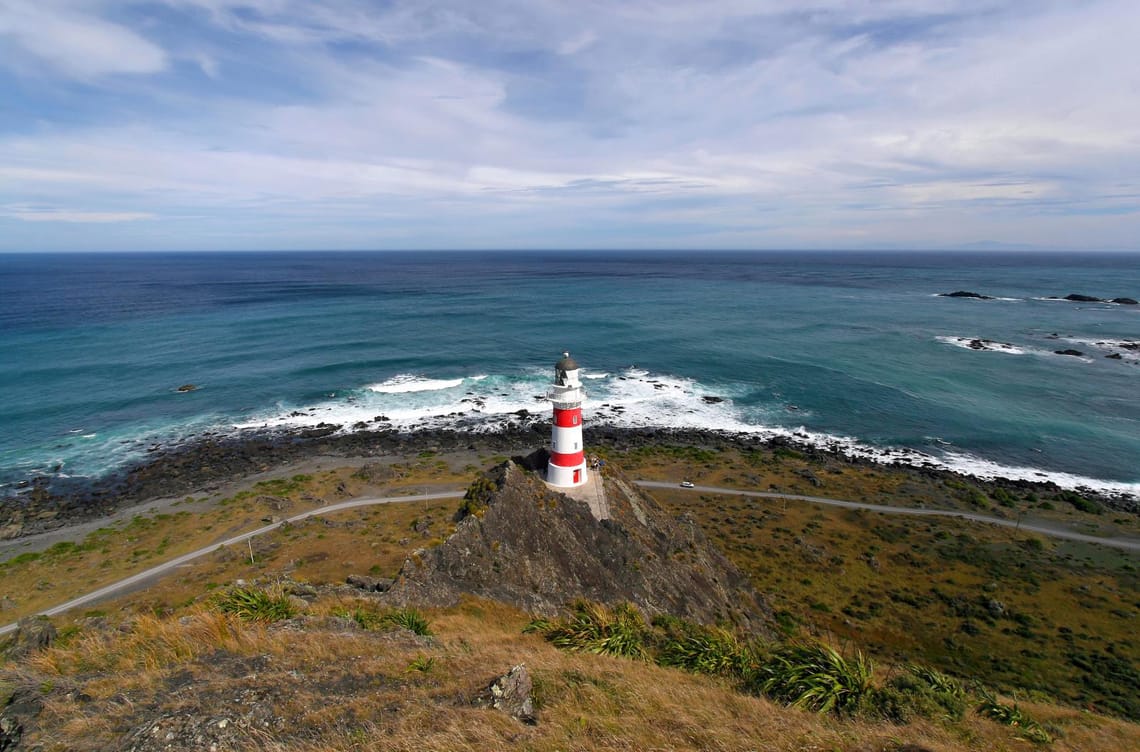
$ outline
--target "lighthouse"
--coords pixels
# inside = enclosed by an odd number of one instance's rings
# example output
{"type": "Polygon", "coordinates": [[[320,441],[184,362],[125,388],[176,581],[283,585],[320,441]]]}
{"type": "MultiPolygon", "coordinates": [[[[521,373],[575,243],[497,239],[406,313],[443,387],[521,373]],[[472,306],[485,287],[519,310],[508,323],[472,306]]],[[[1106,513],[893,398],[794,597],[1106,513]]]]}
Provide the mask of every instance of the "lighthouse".
{"type": "Polygon", "coordinates": [[[573,487],[583,485],[587,480],[587,472],[583,446],[581,406],[585,396],[579,377],[579,366],[570,356],[568,352],[564,352],[562,358],[556,363],[554,381],[546,397],[553,403],[553,419],[551,447],[546,479],[550,485],[562,487],[573,487]]]}

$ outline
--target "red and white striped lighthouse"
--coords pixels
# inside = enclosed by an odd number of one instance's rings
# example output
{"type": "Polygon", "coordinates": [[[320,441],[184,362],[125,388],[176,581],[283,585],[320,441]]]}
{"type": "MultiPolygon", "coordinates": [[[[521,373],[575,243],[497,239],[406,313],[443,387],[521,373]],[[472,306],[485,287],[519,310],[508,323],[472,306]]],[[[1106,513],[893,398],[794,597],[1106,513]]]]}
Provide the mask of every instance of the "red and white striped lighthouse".
{"type": "Polygon", "coordinates": [[[553,424],[550,456],[547,472],[547,482],[554,486],[569,487],[583,485],[587,480],[587,470],[583,447],[581,405],[585,397],[579,378],[579,366],[570,356],[568,352],[564,352],[562,357],[555,366],[555,378],[547,397],[553,404],[553,424]]]}

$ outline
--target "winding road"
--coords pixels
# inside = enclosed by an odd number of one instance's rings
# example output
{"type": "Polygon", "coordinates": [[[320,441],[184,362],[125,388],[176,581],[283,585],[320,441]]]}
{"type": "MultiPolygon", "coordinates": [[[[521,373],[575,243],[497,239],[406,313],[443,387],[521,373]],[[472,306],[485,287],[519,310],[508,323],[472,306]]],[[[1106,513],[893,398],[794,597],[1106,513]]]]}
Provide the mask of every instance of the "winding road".
{"type": "MultiPolygon", "coordinates": [[[[251,538],[274,530],[287,523],[294,523],[310,517],[376,504],[432,500],[464,497],[465,490],[425,494],[385,497],[372,497],[360,498],[313,509],[190,552],[171,560],[41,612],[42,615],[52,616],[95,601],[112,596],[167,573],[171,570],[222,547],[238,544],[251,538]]],[[[0,627],[0,636],[14,631],[18,625],[14,623],[0,627]]]]}
{"type": "Polygon", "coordinates": [[[846,508],[902,515],[948,517],[985,523],[1037,533],[1051,537],[1098,544],[1133,551],[1140,551],[1140,540],[1124,538],[1108,538],[1084,534],[1061,528],[1049,527],[975,513],[952,510],[887,506],[861,502],[846,501],[822,497],[766,492],[761,492],[705,486],[694,486],[681,489],[674,483],[651,481],[634,481],[637,485],[648,488],[669,489],[774,499],[794,500],[846,508]]]}
{"type": "MultiPolygon", "coordinates": [[[[1132,551],[1140,551],[1140,540],[1121,538],[1104,538],[1062,529],[1022,523],[980,514],[951,510],[898,507],[812,496],[752,491],[708,486],[679,487],[675,482],[635,481],[638,486],[653,489],[668,489],[782,500],[800,501],[852,509],[902,515],[956,518],[1013,528],[1057,538],[1097,544],[1132,551]]],[[[465,494],[465,489],[437,493],[384,497],[365,497],[313,509],[196,550],[41,612],[42,616],[52,616],[86,604],[116,595],[145,583],[193,560],[225,546],[231,546],[276,529],[287,523],[294,523],[310,517],[361,507],[379,504],[459,498],[465,494]]],[[[0,636],[13,632],[19,625],[12,623],[0,627],[0,636]]]]}

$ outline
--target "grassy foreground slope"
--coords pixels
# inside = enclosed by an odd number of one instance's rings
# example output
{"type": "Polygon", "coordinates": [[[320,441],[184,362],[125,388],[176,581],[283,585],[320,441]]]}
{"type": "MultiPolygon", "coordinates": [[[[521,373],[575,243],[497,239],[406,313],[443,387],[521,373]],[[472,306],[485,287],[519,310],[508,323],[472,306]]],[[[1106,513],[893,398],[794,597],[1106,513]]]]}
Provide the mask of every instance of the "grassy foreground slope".
{"type": "MultiPolygon", "coordinates": [[[[902,725],[856,717],[818,716],[738,691],[733,681],[632,660],[560,651],[537,635],[522,633],[530,615],[483,600],[426,613],[434,637],[355,625],[344,616],[373,606],[351,591],[322,589],[298,618],[275,626],[245,621],[217,609],[217,594],[237,579],[340,584],[348,574],[394,575],[408,552],[447,537],[455,504],[423,502],[369,508],[287,527],[253,542],[250,550],[222,550],[135,595],[57,621],[63,637],[54,649],[2,665],[0,704],[32,687],[43,697],[44,709],[24,740],[51,749],[109,749],[143,739],[186,739],[233,749],[776,749],[899,750],[1032,749],[1023,732],[971,713],[953,722],[916,718],[902,725]],[[531,727],[471,703],[492,679],[523,662],[534,676],[538,724],[531,727]]],[[[692,516],[779,610],[785,631],[800,638],[817,634],[876,656],[882,682],[908,662],[920,662],[998,689],[1054,734],[1053,749],[1131,750],[1140,747],[1140,726],[1103,715],[1131,716],[1137,660],[1133,626],[1138,610],[1134,557],[951,520],[906,519],[736,497],[698,496],[678,491],[654,493],[661,502],[692,516]]],[[[388,474],[336,469],[231,496],[222,504],[163,518],[145,516],[44,555],[9,562],[0,573],[6,590],[20,597],[18,583],[47,584],[55,603],[74,593],[87,574],[130,568],[130,558],[149,560],[193,537],[246,529],[283,510],[363,493],[397,493],[473,477],[473,467],[451,468],[438,458],[422,457],[388,474]]],[[[633,476],[671,478],[902,504],[912,477],[879,468],[819,467],[803,457],[663,449],[612,457],[633,476]]],[[[1016,500],[1047,518],[1135,533],[1131,519],[1077,512],[1058,499],[1016,500]]],[[[1008,510],[986,487],[939,488],[932,482],[920,491],[950,504],[1008,510]]]]}

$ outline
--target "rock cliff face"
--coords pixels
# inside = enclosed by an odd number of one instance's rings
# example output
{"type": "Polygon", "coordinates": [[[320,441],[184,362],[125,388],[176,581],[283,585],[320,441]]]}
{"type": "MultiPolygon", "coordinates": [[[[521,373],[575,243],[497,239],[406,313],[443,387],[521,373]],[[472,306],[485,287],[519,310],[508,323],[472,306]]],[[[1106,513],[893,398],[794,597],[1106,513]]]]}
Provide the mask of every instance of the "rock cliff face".
{"type": "Polygon", "coordinates": [[[550,615],[578,597],[612,604],[626,600],[639,606],[647,615],[666,613],[705,623],[728,621],[755,633],[771,632],[771,610],[739,571],[709,543],[692,519],[670,517],[655,501],[609,467],[603,480],[611,519],[596,521],[585,503],[549,489],[535,473],[512,461],[490,470],[486,479],[475,484],[455,533],[439,547],[419,551],[409,557],[386,597],[403,604],[450,605],[465,592],[510,603],[537,614],[550,615]]]}

